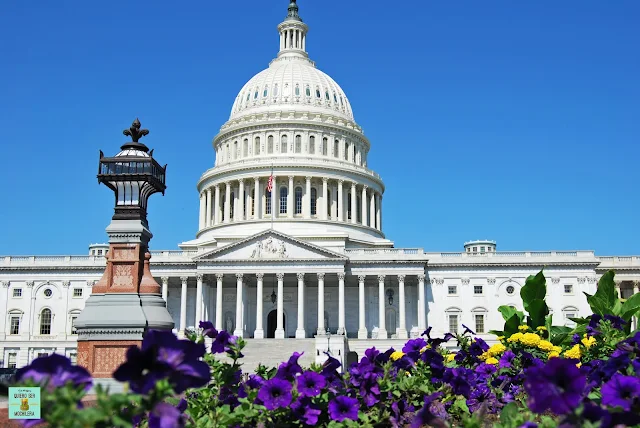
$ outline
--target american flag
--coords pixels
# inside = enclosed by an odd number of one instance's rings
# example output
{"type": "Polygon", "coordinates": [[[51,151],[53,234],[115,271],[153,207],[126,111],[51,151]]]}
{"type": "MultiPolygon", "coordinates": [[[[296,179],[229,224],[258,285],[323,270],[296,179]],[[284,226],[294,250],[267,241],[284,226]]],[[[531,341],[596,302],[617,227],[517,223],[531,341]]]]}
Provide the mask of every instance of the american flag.
{"type": "Polygon", "coordinates": [[[273,174],[271,174],[268,180],[267,191],[270,192],[272,191],[273,187],[273,174]]]}

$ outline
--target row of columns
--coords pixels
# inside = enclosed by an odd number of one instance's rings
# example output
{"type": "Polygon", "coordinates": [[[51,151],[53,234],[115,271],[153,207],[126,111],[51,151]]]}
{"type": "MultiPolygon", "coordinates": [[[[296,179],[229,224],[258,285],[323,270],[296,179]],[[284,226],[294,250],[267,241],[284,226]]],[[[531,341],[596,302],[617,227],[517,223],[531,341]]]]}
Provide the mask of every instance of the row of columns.
{"type": "MultiPolygon", "coordinates": [[[[298,299],[298,308],[297,325],[295,338],[306,338],[306,333],[304,323],[306,286],[305,281],[305,273],[297,273],[298,299]]],[[[285,332],[283,323],[284,307],[284,273],[276,273],[277,283],[276,323],[275,338],[285,338],[285,332]]],[[[243,337],[244,273],[236,273],[236,319],[234,335],[243,337]]],[[[264,338],[263,315],[263,285],[264,273],[257,273],[256,302],[256,326],[253,338],[264,338]]],[[[388,339],[386,327],[385,275],[378,275],[378,290],[379,324],[378,339],[388,339]]],[[[406,320],[405,275],[398,275],[399,295],[399,319],[398,338],[405,340],[408,336],[406,320]]],[[[365,283],[366,275],[358,275],[359,294],[358,338],[365,339],[369,336],[366,325],[365,298],[365,283]]],[[[318,289],[318,314],[316,335],[325,335],[325,273],[317,273],[318,289]]],[[[338,271],[338,334],[346,336],[345,301],[345,274],[338,271]]],[[[426,330],[425,295],[425,275],[417,275],[418,285],[418,294],[417,309],[419,330],[426,330]]],[[[216,329],[222,329],[222,290],[224,273],[216,273],[215,324],[216,329]]],[[[184,333],[186,326],[187,285],[188,277],[181,277],[182,285],[181,290],[179,332],[184,333]]],[[[196,295],[196,324],[203,319],[203,275],[198,273],[196,295]]],[[[168,292],[168,277],[162,277],[162,294],[166,303],[168,292]]]]}
{"type": "Polygon", "coordinates": [[[280,51],[287,49],[297,49],[306,50],[306,33],[299,29],[287,29],[280,32],[280,51]]]}
{"type": "MultiPolygon", "coordinates": [[[[237,179],[237,188],[230,180],[222,184],[216,184],[203,191],[200,196],[200,229],[232,222],[252,219],[257,220],[265,218],[293,218],[295,210],[295,195],[294,176],[288,176],[287,189],[287,204],[286,214],[280,214],[280,202],[278,181],[275,175],[273,179],[274,187],[271,193],[271,213],[267,214],[262,205],[264,189],[268,178],[263,183],[260,177],[254,177],[253,182],[253,188],[247,193],[245,202],[245,179],[237,179]],[[221,208],[221,188],[223,184],[225,199],[221,208]],[[237,189],[232,202],[231,193],[237,189]],[[231,203],[234,207],[232,219],[231,212],[231,203]],[[254,204],[252,215],[251,204],[254,204]]],[[[316,204],[316,218],[329,221],[329,211],[331,211],[331,220],[336,220],[341,222],[346,220],[353,224],[360,224],[382,230],[381,222],[382,218],[381,207],[382,198],[380,193],[369,187],[352,182],[350,187],[351,201],[350,209],[351,219],[345,219],[348,211],[345,206],[344,190],[345,180],[338,180],[332,181],[337,189],[336,209],[326,207],[329,184],[329,178],[322,177],[322,191],[318,193],[316,204]],[[358,221],[357,204],[358,192],[361,197],[361,206],[360,221],[358,221]],[[338,215],[333,215],[336,210],[338,215]]],[[[302,197],[302,217],[308,219],[312,218],[311,209],[311,199],[312,177],[306,176],[304,189],[302,197]]]]}

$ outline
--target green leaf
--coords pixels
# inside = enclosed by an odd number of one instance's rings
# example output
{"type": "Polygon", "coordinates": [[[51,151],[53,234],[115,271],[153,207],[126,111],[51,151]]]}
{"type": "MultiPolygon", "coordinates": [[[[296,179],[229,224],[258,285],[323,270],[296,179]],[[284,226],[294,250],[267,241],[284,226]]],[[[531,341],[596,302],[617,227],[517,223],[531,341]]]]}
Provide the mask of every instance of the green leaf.
{"type": "Polygon", "coordinates": [[[640,293],[636,293],[628,299],[623,303],[620,312],[620,317],[626,321],[630,321],[633,316],[640,311],[640,293]]]}
{"type": "Polygon", "coordinates": [[[498,311],[502,314],[504,321],[508,321],[517,311],[518,310],[510,306],[504,305],[498,307],[498,311]]]}
{"type": "Polygon", "coordinates": [[[601,277],[598,283],[598,287],[595,294],[591,295],[584,293],[587,297],[587,300],[593,312],[602,316],[613,313],[615,303],[618,302],[617,294],[615,288],[614,277],[614,273],[611,269],[601,277]]]}
{"type": "Polygon", "coordinates": [[[551,326],[550,331],[551,342],[555,345],[559,345],[562,343],[572,334],[573,330],[572,328],[564,326],[551,326]]]}
{"type": "Polygon", "coordinates": [[[535,331],[536,328],[540,326],[545,326],[546,317],[549,313],[548,308],[544,300],[536,299],[529,302],[528,308],[529,318],[529,326],[535,331]]]}
{"type": "Polygon", "coordinates": [[[510,421],[515,419],[518,417],[519,411],[517,404],[515,402],[511,402],[505,406],[502,411],[500,415],[500,421],[506,424],[510,421]]]}
{"type": "Polygon", "coordinates": [[[504,334],[507,338],[518,331],[518,327],[520,326],[522,321],[518,314],[516,313],[505,323],[504,330],[504,334]]]}
{"type": "Polygon", "coordinates": [[[522,298],[525,311],[529,312],[529,307],[530,303],[536,300],[544,300],[546,293],[546,280],[542,270],[538,274],[529,276],[526,281],[520,292],[521,298],[522,298]]]}
{"type": "Polygon", "coordinates": [[[454,408],[458,408],[459,409],[465,413],[468,414],[470,413],[468,407],[466,403],[466,399],[462,398],[458,398],[454,403],[454,408]]]}

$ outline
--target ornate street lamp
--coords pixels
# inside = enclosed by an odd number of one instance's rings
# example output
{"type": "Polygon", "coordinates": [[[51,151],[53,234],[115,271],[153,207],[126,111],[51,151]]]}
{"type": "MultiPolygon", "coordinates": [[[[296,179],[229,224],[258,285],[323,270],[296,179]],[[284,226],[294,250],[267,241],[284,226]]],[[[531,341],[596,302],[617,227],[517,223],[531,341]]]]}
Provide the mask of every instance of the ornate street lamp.
{"type": "Polygon", "coordinates": [[[386,295],[387,293],[388,302],[390,306],[393,305],[393,301],[394,301],[393,297],[394,295],[394,291],[390,289],[388,289],[386,295]]]}
{"type": "Polygon", "coordinates": [[[105,157],[101,150],[100,155],[98,181],[114,191],[116,203],[113,220],[140,220],[147,224],[147,201],[152,194],[160,192],[164,195],[166,187],[165,181],[167,165],[161,166],[153,157],[153,150],[149,151],[145,144],[138,142],[140,138],[149,134],[149,130],[143,129],[137,117],[130,128],[123,131],[124,135],[131,137],[132,141],[125,144],[121,148],[121,152],[114,157],[105,157]]]}

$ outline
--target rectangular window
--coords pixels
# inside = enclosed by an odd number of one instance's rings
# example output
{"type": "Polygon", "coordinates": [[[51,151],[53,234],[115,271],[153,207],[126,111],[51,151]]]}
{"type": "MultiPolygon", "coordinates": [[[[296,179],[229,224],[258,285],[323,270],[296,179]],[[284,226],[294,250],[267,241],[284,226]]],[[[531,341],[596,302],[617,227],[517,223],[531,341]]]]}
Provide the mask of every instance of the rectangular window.
{"type": "Polygon", "coordinates": [[[295,153],[301,153],[301,136],[299,135],[298,134],[295,138],[295,153]]]}
{"type": "Polygon", "coordinates": [[[349,143],[347,142],[345,142],[344,153],[344,160],[347,161],[349,160],[349,143]]]}
{"type": "Polygon", "coordinates": [[[286,189],[282,188],[280,194],[280,214],[286,214],[287,212],[287,193],[286,189]]]}
{"type": "Polygon", "coordinates": [[[38,351],[37,358],[46,357],[49,355],[47,352],[39,352],[38,351]]]}
{"type": "Polygon", "coordinates": [[[83,292],[82,288],[74,288],[73,291],[73,297],[81,297],[83,296],[83,292]]]}
{"type": "Polygon", "coordinates": [[[483,246],[480,247],[480,252],[483,253],[485,252],[485,247],[483,246]]]}
{"type": "Polygon", "coordinates": [[[339,157],[339,142],[340,141],[336,140],[334,142],[334,156],[335,158],[339,157]]]}
{"type": "Polygon", "coordinates": [[[22,289],[20,288],[14,288],[13,291],[13,296],[14,298],[18,298],[22,296],[22,289]]]}
{"type": "Polygon", "coordinates": [[[313,136],[311,136],[309,142],[309,154],[315,154],[315,137],[313,136]]]}
{"type": "Polygon", "coordinates": [[[573,291],[573,286],[570,284],[565,284],[564,287],[564,293],[567,294],[571,294],[573,291]]]}
{"type": "Polygon", "coordinates": [[[104,250],[99,249],[97,252],[97,255],[101,256],[103,251],[104,250]]]}
{"type": "Polygon", "coordinates": [[[483,286],[481,285],[474,285],[474,294],[477,295],[481,295],[483,292],[483,286]]]}
{"type": "Polygon", "coordinates": [[[323,138],[322,147],[322,154],[323,156],[327,156],[328,148],[328,140],[327,138],[323,138]]]}
{"type": "Polygon", "coordinates": [[[449,295],[453,295],[457,294],[457,286],[453,285],[449,285],[448,288],[448,293],[449,295]]]}
{"type": "Polygon", "coordinates": [[[270,215],[271,213],[271,192],[267,192],[265,198],[265,214],[270,215]]]}
{"type": "Polygon", "coordinates": [[[16,335],[20,333],[20,317],[18,316],[12,316],[10,320],[10,334],[12,335],[16,335]]]}
{"type": "Polygon", "coordinates": [[[72,364],[75,365],[77,360],[77,353],[70,353],[69,355],[69,359],[70,359],[72,364]]]}
{"type": "Polygon", "coordinates": [[[458,332],[458,315],[456,314],[449,314],[449,332],[453,334],[457,334],[458,332]]]}
{"type": "Polygon", "coordinates": [[[273,152],[273,136],[268,136],[268,140],[267,149],[268,154],[272,154],[273,152]]]}
{"type": "Polygon", "coordinates": [[[72,318],[71,316],[71,334],[73,335],[77,335],[77,330],[75,326],[76,320],[77,320],[77,316],[73,316],[72,318]]]}
{"type": "Polygon", "coordinates": [[[246,157],[248,156],[248,141],[246,138],[243,143],[243,156],[246,157]]]}
{"type": "Polygon", "coordinates": [[[8,355],[8,359],[7,368],[12,368],[10,369],[16,368],[17,362],[17,354],[15,353],[9,353],[8,355]]]}
{"type": "Polygon", "coordinates": [[[481,334],[485,332],[484,321],[484,314],[476,314],[475,317],[475,330],[477,334],[481,334]]]}

